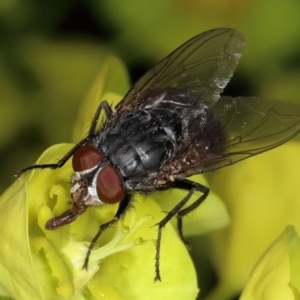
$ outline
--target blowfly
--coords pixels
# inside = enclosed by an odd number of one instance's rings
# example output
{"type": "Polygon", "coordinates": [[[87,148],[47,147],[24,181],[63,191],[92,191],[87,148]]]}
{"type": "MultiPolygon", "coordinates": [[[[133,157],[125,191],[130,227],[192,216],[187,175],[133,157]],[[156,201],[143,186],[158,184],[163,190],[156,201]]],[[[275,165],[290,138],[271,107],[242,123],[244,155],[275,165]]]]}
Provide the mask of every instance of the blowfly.
{"type": "Polygon", "coordinates": [[[15,177],[19,177],[28,170],[48,168],[55,169],[62,167],[72,157],[73,172],[70,192],[73,206],[64,213],[49,220],[45,225],[47,229],[52,230],[72,222],[90,206],[99,206],[120,203],[113,219],[102,225],[90,244],[83,266],[87,269],[90,254],[94,245],[101,234],[124,216],[131,203],[133,192],[150,193],[171,188],[185,190],[187,195],[158,223],[158,231],[155,260],[155,280],[161,280],[160,271],[160,252],[163,227],[175,216],[177,216],[179,234],[183,241],[182,218],[195,209],[208,197],[209,189],[205,186],[187,179],[189,176],[218,169],[279,146],[294,137],[300,131],[300,104],[270,100],[254,97],[240,97],[234,98],[220,95],[235,70],[244,47],[243,33],[232,29],[222,28],[208,31],[194,37],[181,46],[165,58],[136,82],[117,106],[113,109],[105,100],[100,104],[94,115],[87,135],[56,163],[30,166],[16,173],[15,177]],[[194,192],[200,192],[200,196],[192,203],[188,203],[194,192]],[[97,129],[101,111],[104,111],[101,129],[97,129]]]}

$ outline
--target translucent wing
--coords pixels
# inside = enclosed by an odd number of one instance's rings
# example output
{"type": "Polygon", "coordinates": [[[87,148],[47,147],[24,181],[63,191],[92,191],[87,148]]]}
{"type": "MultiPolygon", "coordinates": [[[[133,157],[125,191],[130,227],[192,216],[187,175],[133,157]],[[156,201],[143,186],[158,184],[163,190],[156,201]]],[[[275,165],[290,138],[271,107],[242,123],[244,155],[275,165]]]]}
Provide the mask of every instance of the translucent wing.
{"type": "Polygon", "coordinates": [[[178,89],[182,92],[187,92],[192,96],[197,96],[199,100],[209,103],[214,103],[219,99],[219,95],[223,90],[232,76],[235,70],[244,47],[244,39],[243,34],[235,30],[226,28],[207,31],[193,38],[181,46],[165,58],[149,71],[140,79],[136,83],[116,108],[121,110],[134,107],[141,104],[146,105],[145,102],[151,100],[147,96],[155,90],[170,89],[174,90],[178,89]]]}
{"type": "MultiPolygon", "coordinates": [[[[204,134],[195,133],[190,140],[186,140],[182,149],[175,160],[180,167],[180,174],[185,176],[217,169],[234,163],[279,146],[294,137],[300,130],[300,105],[296,103],[258,98],[246,98],[240,97],[236,98],[226,97],[223,97],[213,106],[209,108],[210,112],[211,125],[206,126],[204,134]]],[[[199,116],[198,118],[199,125],[201,121],[199,116]]]]}

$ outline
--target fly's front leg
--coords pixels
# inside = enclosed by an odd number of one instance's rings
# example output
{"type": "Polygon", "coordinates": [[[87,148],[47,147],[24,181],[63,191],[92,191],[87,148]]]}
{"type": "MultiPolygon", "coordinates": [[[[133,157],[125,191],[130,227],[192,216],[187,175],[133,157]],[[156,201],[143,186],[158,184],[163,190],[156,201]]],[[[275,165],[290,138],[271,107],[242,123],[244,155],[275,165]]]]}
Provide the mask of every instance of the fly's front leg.
{"type": "Polygon", "coordinates": [[[44,168],[56,169],[62,167],[75,152],[76,150],[86,143],[87,139],[88,138],[85,138],[82,140],[77,144],[63,157],[56,163],[48,164],[42,164],[32,165],[21,170],[17,172],[16,172],[14,176],[18,179],[20,178],[22,174],[33,169],[46,169],[44,168]]]}
{"type": "Polygon", "coordinates": [[[97,233],[90,243],[85,259],[82,269],[88,269],[88,264],[92,249],[100,236],[106,229],[112,227],[120,218],[124,216],[130,205],[131,199],[131,195],[127,194],[126,193],[124,199],[120,201],[119,206],[114,218],[108,222],[101,225],[97,233]]]}
{"type": "Polygon", "coordinates": [[[182,217],[197,208],[206,198],[208,196],[209,190],[206,186],[187,180],[177,180],[172,183],[172,188],[176,188],[186,190],[189,192],[166,216],[166,217],[161,220],[158,224],[158,233],[156,245],[155,268],[155,276],[154,281],[161,281],[160,270],[160,252],[161,246],[162,230],[167,223],[176,215],[178,219],[178,223],[177,223],[179,235],[183,242],[187,245],[187,243],[183,236],[182,229],[182,217]],[[189,201],[191,197],[197,190],[203,193],[198,199],[189,206],[184,209],[182,209],[185,204],[189,201]]]}
{"type": "Polygon", "coordinates": [[[20,178],[22,174],[30,170],[35,169],[43,169],[47,168],[54,169],[61,168],[73,155],[76,151],[79,148],[87,142],[95,133],[98,120],[102,109],[104,110],[108,118],[112,115],[112,110],[107,101],[103,101],[98,107],[94,116],[87,136],[78,143],[66,154],[56,163],[48,164],[44,164],[32,165],[21,170],[15,173],[15,178],[20,178]]]}
{"type": "Polygon", "coordinates": [[[87,139],[91,138],[96,132],[96,128],[99,117],[102,109],[103,109],[106,115],[107,119],[110,119],[111,115],[112,117],[112,112],[113,112],[110,106],[107,101],[102,101],[104,102],[101,102],[96,111],[92,120],[91,125],[89,129],[89,130],[88,134],[87,139]]]}

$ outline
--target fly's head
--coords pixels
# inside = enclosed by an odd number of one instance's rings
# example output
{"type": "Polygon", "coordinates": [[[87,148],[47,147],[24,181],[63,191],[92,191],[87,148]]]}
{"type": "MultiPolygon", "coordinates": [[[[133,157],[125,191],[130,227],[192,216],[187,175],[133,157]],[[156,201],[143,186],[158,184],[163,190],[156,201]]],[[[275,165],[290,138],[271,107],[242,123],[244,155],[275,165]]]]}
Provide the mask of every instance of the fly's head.
{"type": "Polygon", "coordinates": [[[72,164],[74,172],[72,176],[72,185],[70,191],[72,208],[68,210],[61,215],[50,219],[46,224],[46,228],[51,230],[73,222],[80,214],[84,213],[88,206],[98,206],[108,204],[113,204],[121,201],[125,194],[125,189],[123,180],[117,169],[110,164],[103,156],[99,150],[91,146],[86,145],[77,149],[74,154],[72,160],[72,164]]]}

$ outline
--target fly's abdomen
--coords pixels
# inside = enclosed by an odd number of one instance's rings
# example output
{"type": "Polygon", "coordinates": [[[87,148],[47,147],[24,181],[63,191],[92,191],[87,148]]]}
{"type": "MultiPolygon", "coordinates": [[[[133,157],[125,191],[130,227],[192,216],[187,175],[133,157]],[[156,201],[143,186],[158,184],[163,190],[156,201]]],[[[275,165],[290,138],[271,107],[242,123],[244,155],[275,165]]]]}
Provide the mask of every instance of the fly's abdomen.
{"type": "Polygon", "coordinates": [[[119,171],[124,178],[126,186],[131,189],[135,189],[138,184],[146,185],[151,183],[156,174],[159,172],[165,163],[174,157],[179,147],[179,142],[181,134],[181,125],[177,114],[166,109],[154,109],[147,112],[138,110],[117,120],[112,121],[112,126],[107,126],[105,130],[96,137],[96,142],[103,153],[109,160],[119,171]]]}

